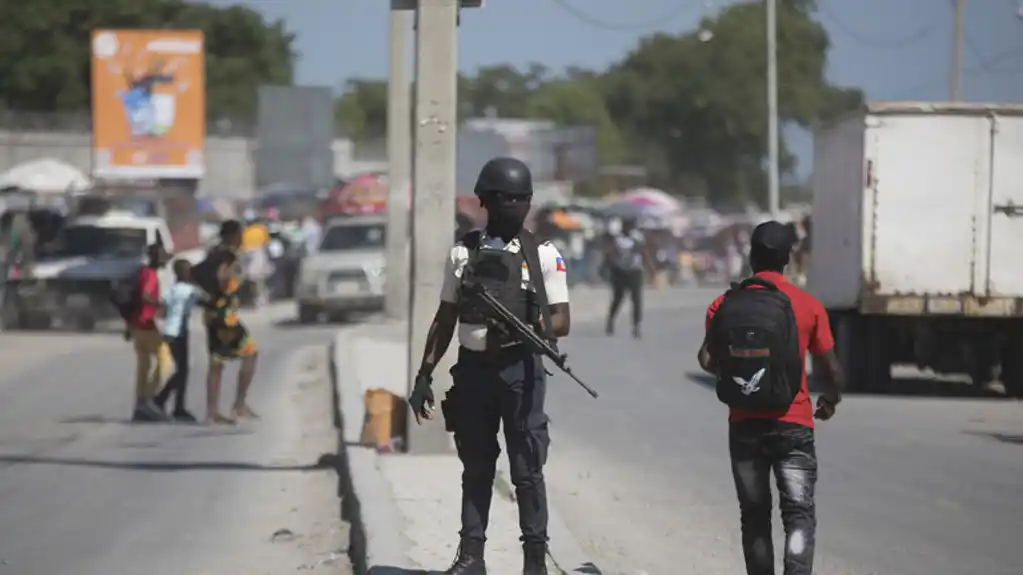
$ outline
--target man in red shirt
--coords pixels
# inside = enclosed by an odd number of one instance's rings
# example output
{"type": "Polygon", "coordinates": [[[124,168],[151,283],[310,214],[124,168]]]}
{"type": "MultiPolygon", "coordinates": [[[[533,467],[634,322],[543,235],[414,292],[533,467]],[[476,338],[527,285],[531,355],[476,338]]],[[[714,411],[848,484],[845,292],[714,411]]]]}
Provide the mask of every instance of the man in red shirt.
{"type": "MultiPolygon", "coordinates": [[[[786,535],[784,575],[812,575],[816,523],[814,492],[817,475],[817,463],[814,440],[814,419],[829,420],[841,399],[843,382],[826,311],[817,299],[788,282],[784,275],[795,238],[780,222],[770,221],[756,227],[750,241],[750,264],[755,276],[773,283],[790,301],[797,327],[799,352],[804,366],[807,351],[823,361],[827,391],[818,400],[815,413],[808,390],[805,368],[802,372],[800,387],[791,405],[782,410],[757,412],[730,408],[729,442],[732,470],[740,506],[743,550],[748,575],[774,575],[774,553],[771,532],[772,498],[769,480],[773,471],[779,493],[779,504],[786,535]]],[[[711,357],[706,336],[699,352],[700,366],[709,373],[717,377],[716,358],[711,357]]],[[[706,327],[709,333],[711,322],[725,297],[721,295],[709,307],[706,314],[706,327]]]]}
{"type": "Polygon", "coordinates": [[[168,255],[161,245],[155,244],[148,247],[148,262],[138,273],[136,297],[138,298],[127,323],[132,337],[137,361],[136,370],[136,403],[133,415],[133,421],[163,421],[168,418],[153,402],[159,386],[162,374],[167,371],[167,366],[161,366],[163,339],[155,321],[162,306],[157,270],[168,262],[168,255]]]}

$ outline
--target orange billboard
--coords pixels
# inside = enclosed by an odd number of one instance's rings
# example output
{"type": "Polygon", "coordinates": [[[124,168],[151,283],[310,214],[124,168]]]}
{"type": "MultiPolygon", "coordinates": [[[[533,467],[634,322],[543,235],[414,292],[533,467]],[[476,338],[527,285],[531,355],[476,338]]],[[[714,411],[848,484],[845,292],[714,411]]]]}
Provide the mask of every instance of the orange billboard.
{"type": "Polygon", "coordinates": [[[93,175],[98,178],[200,178],[204,175],[205,107],[205,66],[203,33],[197,30],[95,30],[92,35],[91,52],[91,76],[93,143],[93,175]]]}

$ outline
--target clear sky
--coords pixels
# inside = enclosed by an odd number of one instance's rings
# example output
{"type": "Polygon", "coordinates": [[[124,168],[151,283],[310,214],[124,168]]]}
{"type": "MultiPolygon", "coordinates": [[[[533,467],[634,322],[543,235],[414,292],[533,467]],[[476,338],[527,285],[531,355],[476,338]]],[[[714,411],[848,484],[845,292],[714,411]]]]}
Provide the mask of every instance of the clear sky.
{"type": "MultiPolygon", "coordinates": [[[[525,64],[537,61],[555,69],[571,65],[600,69],[624,56],[645,35],[660,31],[677,33],[691,30],[701,17],[733,2],[718,0],[485,0],[485,8],[463,12],[459,41],[460,67],[465,70],[498,63],[525,64]]],[[[862,87],[870,99],[942,99],[947,97],[952,46],[953,0],[817,0],[821,8],[818,16],[830,33],[833,42],[828,75],[834,83],[862,87]]],[[[243,4],[257,9],[271,19],[282,19],[298,37],[297,81],[302,84],[340,86],[351,77],[386,77],[388,0],[215,0],[216,5],[243,4]]],[[[1023,0],[966,0],[963,98],[973,101],[1022,101],[1023,94],[1023,0]]],[[[805,136],[789,134],[789,142],[805,159],[809,143],[805,136]]],[[[805,174],[809,166],[802,164],[799,171],[805,174]]]]}

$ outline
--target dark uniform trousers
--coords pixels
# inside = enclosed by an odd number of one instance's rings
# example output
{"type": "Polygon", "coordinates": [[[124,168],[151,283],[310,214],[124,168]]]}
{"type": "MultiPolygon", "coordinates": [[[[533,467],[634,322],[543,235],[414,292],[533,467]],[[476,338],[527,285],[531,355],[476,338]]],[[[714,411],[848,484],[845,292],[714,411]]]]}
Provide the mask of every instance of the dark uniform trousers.
{"type": "Polygon", "coordinates": [[[458,455],[463,465],[462,483],[461,538],[485,540],[497,463],[500,452],[497,436],[499,426],[503,424],[510,465],[511,480],[515,489],[523,543],[547,542],[548,512],[545,483],[542,469],[546,461],[549,444],[549,421],[544,411],[546,388],[545,373],[541,359],[531,353],[522,345],[493,352],[476,352],[460,347],[457,364],[452,368],[453,385],[447,396],[457,414],[449,425],[453,429],[458,455]]]}

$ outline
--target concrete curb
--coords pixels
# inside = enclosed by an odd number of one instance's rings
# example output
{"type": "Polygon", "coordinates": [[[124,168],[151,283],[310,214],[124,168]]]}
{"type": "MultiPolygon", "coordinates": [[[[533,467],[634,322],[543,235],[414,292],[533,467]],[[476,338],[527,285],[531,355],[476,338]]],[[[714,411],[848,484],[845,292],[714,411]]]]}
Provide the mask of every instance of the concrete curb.
{"type": "MultiPolygon", "coordinates": [[[[403,533],[401,514],[385,479],[378,466],[378,454],[375,449],[360,446],[356,443],[361,434],[365,413],[362,390],[352,366],[350,342],[357,337],[356,328],[344,328],[336,335],[330,349],[331,374],[334,384],[335,424],[339,432],[339,468],[344,488],[343,518],[351,524],[350,558],[356,575],[394,575],[407,571],[416,572],[408,556],[412,546],[403,533]]],[[[562,574],[598,575],[602,573],[583,551],[553,506],[549,509],[549,555],[562,574]]],[[[499,459],[497,492],[500,496],[513,498],[514,491],[510,483],[506,457],[499,459]]]]}
{"type": "Polygon", "coordinates": [[[330,349],[331,372],[334,385],[335,425],[338,429],[339,469],[342,478],[343,492],[342,516],[351,526],[351,537],[349,555],[356,575],[387,575],[388,571],[395,574],[413,570],[409,557],[410,543],[403,535],[401,515],[390,492],[388,484],[378,466],[378,455],[375,449],[357,445],[365,415],[365,409],[360,388],[347,353],[350,348],[347,344],[354,329],[342,329],[335,338],[330,349]]]}

